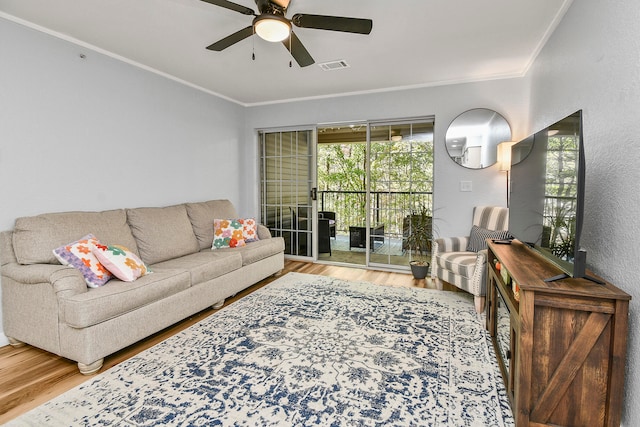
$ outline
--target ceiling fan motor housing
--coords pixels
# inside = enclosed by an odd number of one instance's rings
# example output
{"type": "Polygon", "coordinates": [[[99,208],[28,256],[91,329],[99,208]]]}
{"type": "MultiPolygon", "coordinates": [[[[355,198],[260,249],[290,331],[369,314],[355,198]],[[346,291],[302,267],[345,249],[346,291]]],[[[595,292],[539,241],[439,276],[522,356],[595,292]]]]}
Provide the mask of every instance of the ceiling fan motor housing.
{"type": "Polygon", "coordinates": [[[286,9],[275,3],[269,0],[254,0],[260,13],[261,14],[265,14],[278,15],[284,17],[285,15],[286,9]]]}

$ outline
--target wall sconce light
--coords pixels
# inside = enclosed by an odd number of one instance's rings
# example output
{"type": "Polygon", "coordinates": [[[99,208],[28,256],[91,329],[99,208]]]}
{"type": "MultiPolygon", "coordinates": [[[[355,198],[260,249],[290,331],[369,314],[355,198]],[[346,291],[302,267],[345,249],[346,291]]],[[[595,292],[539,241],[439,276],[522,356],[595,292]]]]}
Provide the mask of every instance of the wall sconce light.
{"type": "Polygon", "coordinates": [[[516,142],[511,141],[501,142],[503,143],[498,144],[497,149],[497,159],[499,166],[499,171],[506,171],[506,172],[510,171],[511,165],[511,148],[516,142]]]}

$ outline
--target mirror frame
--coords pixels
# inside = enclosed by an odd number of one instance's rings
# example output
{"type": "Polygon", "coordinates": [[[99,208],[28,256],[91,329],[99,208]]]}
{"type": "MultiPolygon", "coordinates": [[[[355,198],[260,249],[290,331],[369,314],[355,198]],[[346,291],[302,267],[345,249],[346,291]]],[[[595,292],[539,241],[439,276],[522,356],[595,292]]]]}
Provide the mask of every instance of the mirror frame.
{"type": "Polygon", "coordinates": [[[469,169],[484,169],[497,164],[497,144],[511,140],[511,128],[509,122],[500,114],[493,110],[484,108],[475,108],[463,112],[453,119],[447,129],[445,136],[445,145],[448,155],[456,164],[469,169]],[[466,145],[471,141],[474,145],[466,145]]]}

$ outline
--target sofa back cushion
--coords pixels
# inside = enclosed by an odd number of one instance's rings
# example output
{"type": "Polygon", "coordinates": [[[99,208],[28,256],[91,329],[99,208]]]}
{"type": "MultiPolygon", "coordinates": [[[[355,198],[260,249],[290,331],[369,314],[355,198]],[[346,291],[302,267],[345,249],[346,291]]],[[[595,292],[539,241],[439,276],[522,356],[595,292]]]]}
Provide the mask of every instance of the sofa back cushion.
{"type": "Polygon", "coordinates": [[[211,249],[214,237],[214,219],[234,219],[238,218],[236,210],[232,203],[228,200],[212,200],[210,201],[185,204],[189,218],[199,245],[199,249],[211,249]]]}
{"type": "Polygon", "coordinates": [[[167,207],[155,207],[127,209],[127,218],[133,234],[136,240],[139,254],[142,260],[147,264],[153,264],[200,251],[199,250],[198,242],[192,228],[185,205],[176,205],[167,207]]]}
{"type": "Polygon", "coordinates": [[[14,253],[12,239],[13,241],[13,231],[4,231],[0,233],[0,266],[12,263],[18,263],[14,253]]]}
{"type": "Polygon", "coordinates": [[[136,253],[138,249],[135,240],[127,223],[127,217],[124,209],[99,212],[73,212],[51,213],[28,217],[23,217],[16,219],[13,235],[13,245],[16,258],[19,264],[59,264],[52,251],[61,246],[75,241],[85,235],[92,234],[102,242],[108,244],[116,244],[125,246],[136,253]]]}

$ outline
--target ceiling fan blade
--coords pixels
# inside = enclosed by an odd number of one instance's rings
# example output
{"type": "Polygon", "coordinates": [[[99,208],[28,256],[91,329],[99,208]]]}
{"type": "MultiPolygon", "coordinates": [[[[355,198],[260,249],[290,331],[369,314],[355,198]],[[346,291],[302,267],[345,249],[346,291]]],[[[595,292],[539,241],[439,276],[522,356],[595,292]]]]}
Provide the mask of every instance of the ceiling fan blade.
{"type": "Polygon", "coordinates": [[[345,32],[363,34],[368,34],[372,31],[373,21],[368,19],[328,16],[323,15],[301,14],[295,14],[291,20],[297,27],[319,29],[345,32]]]}
{"type": "Polygon", "coordinates": [[[311,65],[315,62],[307,50],[299,39],[293,31],[292,31],[289,39],[287,39],[282,42],[289,51],[300,67],[305,67],[311,65]]]}
{"type": "Polygon", "coordinates": [[[207,47],[208,50],[221,51],[234,44],[244,39],[253,35],[253,26],[251,25],[232,34],[214,43],[207,47]]]}
{"type": "Polygon", "coordinates": [[[221,7],[241,13],[247,15],[256,15],[254,11],[247,7],[225,0],[202,0],[202,1],[221,7]]]}

